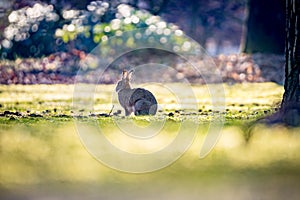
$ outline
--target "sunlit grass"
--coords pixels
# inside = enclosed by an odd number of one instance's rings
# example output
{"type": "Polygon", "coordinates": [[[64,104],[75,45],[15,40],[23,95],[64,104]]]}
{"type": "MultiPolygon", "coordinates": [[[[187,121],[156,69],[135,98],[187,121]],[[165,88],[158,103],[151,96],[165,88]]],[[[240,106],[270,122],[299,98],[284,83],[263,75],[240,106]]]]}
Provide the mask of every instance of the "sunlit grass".
{"type": "MultiPolygon", "coordinates": [[[[281,100],[283,92],[283,87],[272,83],[244,83],[246,84],[225,85],[212,85],[192,86],[192,92],[185,95],[181,95],[179,100],[171,89],[176,87],[176,91],[181,93],[187,89],[187,85],[177,84],[167,84],[163,87],[155,85],[147,87],[154,94],[158,101],[161,111],[188,110],[191,108],[200,108],[194,112],[201,111],[206,112],[211,111],[215,111],[215,106],[213,106],[212,101],[223,102],[228,112],[225,117],[242,117],[255,115],[257,116],[263,114],[260,112],[272,112],[277,107],[281,100]],[[222,95],[224,92],[225,96],[222,95]]],[[[12,86],[0,85],[0,111],[11,110],[9,111],[32,112],[36,112],[41,113],[47,111],[47,115],[64,114],[70,115],[73,108],[74,85],[14,85],[12,86]]],[[[114,111],[119,110],[123,110],[118,103],[116,94],[114,91],[115,85],[100,85],[95,88],[93,95],[94,99],[86,99],[93,102],[93,110],[89,112],[100,113],[108,113],[114,105],[114,111]]],[[[85,86],[89,88],[94,86],[85,86]]]]}

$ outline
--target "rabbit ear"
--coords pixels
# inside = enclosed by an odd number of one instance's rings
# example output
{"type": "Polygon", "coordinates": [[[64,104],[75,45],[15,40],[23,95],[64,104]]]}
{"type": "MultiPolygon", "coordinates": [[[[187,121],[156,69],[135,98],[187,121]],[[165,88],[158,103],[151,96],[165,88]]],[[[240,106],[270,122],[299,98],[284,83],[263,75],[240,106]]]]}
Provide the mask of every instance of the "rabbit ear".
{"type": "Polygon", "coordinates": [[[130,80],[131,80],[134,70],[132,69],[128,72],[127,79],[130,80]]]}
{"type": "Polygon", "coordinates": [[[122,75],[122,79],[124,79],[128,77],[128,72],[125,70],[123,70],[122,75]]]}

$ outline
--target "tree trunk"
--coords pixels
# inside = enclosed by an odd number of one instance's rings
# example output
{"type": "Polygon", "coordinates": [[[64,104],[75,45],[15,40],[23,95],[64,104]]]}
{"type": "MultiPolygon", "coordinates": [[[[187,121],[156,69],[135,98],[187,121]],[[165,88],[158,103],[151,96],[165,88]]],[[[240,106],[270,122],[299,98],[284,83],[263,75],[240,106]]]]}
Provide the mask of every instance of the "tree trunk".
{"type": "Polygon", "coordinates": [[[242,39],[241,50],[246,53],[255,53],[257,52],[264,53],[284,54],[284,40],[285,42],[284,33],[285,22],[284,19],[284,1],[280,0],[248,0],[247,10],[248,16],[246,22],[246,30],[244,30],[244,35],[242,39]]]}
{"type": "Polygon", "coordinates": [[[285,90],[281,106],[281,110],[283,117],[284,122],[293,125],[300,125],[300,83],[299,79],[300,79],[299,75],[300,69],[300,35],[299,37],[300,29],[300,0],[286,0],[286,33],[285,56],[286,60],[285,69],[285,79],[284,88],[285,90]]]}
{"type": "Polygon", "coordinates": [[[285,90],[282,101],[280,111],[271,116],[266,118],[266,123],[281,123],[292,126],[300,126],[300,34],[300,0],[285,0],[286,4],[286,15],[285,52],[285,75],[284,90],[285,90]]]}

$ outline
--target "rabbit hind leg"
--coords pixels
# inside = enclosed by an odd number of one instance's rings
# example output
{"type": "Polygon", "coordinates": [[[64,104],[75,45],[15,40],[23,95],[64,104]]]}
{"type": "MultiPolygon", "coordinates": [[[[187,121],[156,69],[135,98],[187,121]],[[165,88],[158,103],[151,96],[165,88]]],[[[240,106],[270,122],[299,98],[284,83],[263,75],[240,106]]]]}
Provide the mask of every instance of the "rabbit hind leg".
{"type": "Polygon", "coordinates": [[[151,102],[146,100],[140,100],[136,102],[134,108],[135,108],[134,113],[136,116],[143,115],[147,115],[151,114],[149,113],[151,106],[151,102]]]}

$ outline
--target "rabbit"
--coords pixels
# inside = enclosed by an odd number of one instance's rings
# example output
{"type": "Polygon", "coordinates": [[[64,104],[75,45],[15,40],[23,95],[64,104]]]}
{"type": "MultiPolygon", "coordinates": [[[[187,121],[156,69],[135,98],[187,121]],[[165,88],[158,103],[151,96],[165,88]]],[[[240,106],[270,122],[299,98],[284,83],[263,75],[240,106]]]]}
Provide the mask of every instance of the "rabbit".
{"type": "Polygon", "coordinates": [[[118,82],[116,87],[116,91],[118,94],[118,99],[120,104],[125,110],[125,115],[128,116],[133,112],[136,116],[143,115],[155,115],[157,111],[157,101],[153,94],[149,91],[145,89],[141,88],[136,88],[132,89],[130,85],[130,81],[134,70],[130,70],[128,73],[125,69],[122,74],[122,79],[118,82]]]}

